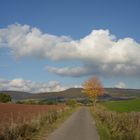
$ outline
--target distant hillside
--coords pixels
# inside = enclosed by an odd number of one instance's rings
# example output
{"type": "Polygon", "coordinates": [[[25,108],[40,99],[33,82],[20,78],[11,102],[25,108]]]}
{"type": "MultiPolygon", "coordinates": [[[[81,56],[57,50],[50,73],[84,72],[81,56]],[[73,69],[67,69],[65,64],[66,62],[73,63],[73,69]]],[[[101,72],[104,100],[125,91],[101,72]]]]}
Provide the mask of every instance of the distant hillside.
{"type": "Polygon", "coordinates": [[[81,92],[82,89],[80,88],[71,88],[63,91],[57,92],[40,93],[36,94],[31,94],[33,95],[29,97],[31,98],[36,99],[57,99],[72,98],[85,98],[86,97],[84,93],[81,92]]]}
{"type": "Polygon", "coordinates": [[[105,88],[106,93],[105,91],[105,93],[112,96],[113,97],[120,98],[118,97],[122,98],[125,97],[123,98],[128,97],[135,98],[136,97],[140,97],[140,89],[127,89],[113,88],[105,88]]]}
{"type": "MultiPolygon", "coordinates": [[[[71,88],[69,89],[68,89],[64,91],[56,92],[41,93],[35,94],[31,94],[33,95],[29,97],[31,98],[36,99],[52,99],[56,98],[54,99],[73,98],[85,98],[86,96],[85,94],[81,92],[82,90],[82,88],[71,88]]],[[[104,96],[100,97],[100,99],[110,99],[108,100],[112,99],[127,98],[131,98],[140,97],[140,89],[136,90],[138,89],[127,89],[111,88],[105,88],[105,92],[104,96]]]]}
{"type": "MultiPolygon", "coordinates": [[[[30,98],[28,99],[63,99],[78,98],[76,99],[86,98],[86,95],[80,91],[82,91],[82,88],[71,88],[66,90],[58,92],[54,92],[38,93],[34,94],[26,92],[14,91],[1,91],[0,93],[5,93],[11,96],[13,98],[11,99],[17,100],[26,99],[30,98]]],[[[129,98],[133,98],[140,97],[140,89],[127,89],[111,88],[105,88],[105,92],[104,96],[100,97],[100,99],[110,100],[114,99],[113,100],[129,98]]]]}
{"type": "Polygon", "coordinates": [[[11,96],[13,100],[18,100],[25,99],[29,98],[32,94],[27,92],[17,91],[0,91],[0,93],[4,93],[10,95],[11,96]]]}

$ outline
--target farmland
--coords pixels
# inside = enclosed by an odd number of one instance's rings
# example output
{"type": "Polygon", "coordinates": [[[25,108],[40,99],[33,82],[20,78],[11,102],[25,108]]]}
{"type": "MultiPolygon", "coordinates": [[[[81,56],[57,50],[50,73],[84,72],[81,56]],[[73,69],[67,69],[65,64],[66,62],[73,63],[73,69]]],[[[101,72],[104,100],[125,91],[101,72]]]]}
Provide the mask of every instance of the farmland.
{"type": "Polygon", "coordinates": [[[30,124],[34,119],[34,121],[40,116],[42,116],[48,113],[49,112],[54,110],[55,111],[62,110],[64,109],[64,105],[33,105],[10,104],[2,104],[1,102],[0,107],[0,136],[1,136],[3,132],[4,134],[5,129],[8,128],[15,126],[15,125],[18,126],[25,124],[30,124]]]}
{"type": "Polygon", "coordinates": [[[136,99],[134,100],[119,101],[111,101],[104,103],[105,107],[107,107],[109,110],[121,112],[129,112],[134,111],[139,112],[140,110],[140,99],[136,99]]]}

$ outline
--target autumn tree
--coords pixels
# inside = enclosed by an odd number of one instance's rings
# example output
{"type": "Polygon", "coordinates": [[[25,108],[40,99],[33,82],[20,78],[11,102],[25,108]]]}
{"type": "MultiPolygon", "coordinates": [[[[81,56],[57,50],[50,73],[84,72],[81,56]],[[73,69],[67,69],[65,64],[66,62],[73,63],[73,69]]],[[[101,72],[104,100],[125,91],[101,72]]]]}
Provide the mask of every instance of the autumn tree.
{"type": "Polygon", "coordinates": [[[83,92],[88,95],[92,100],[93,98],[94,104],[95,105],[96,104],[97,96],[102,96],[104,94],[104,90],[102,84],[102,82],[95,76],[94,76],[90,78],[86,81],[85,82],[83,85],[83,92]]]}

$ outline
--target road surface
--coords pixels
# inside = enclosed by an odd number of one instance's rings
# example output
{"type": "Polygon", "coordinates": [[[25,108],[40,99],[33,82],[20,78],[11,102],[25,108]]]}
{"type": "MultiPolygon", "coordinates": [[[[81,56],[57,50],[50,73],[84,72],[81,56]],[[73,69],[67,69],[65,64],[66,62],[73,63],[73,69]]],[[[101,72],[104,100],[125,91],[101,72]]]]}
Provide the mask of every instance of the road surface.
{"type": "Polygon", "coordinates": [[[95,122],[93,120],[89,110],[87,107],[82,107],[76,111],[72,116],[57,129],[52,133],[50,134],[46,140],[99,140],[99,136],[96,129],[95,124],[95,122]]]}

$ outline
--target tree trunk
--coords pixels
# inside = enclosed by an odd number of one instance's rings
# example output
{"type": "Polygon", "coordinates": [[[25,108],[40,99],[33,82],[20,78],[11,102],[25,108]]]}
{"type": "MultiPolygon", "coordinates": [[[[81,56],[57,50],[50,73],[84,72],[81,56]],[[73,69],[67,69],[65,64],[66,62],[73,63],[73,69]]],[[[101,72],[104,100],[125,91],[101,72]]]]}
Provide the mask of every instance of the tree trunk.
{"type": "Polygon", "coordinates": [[[97,100],[95,98],[93,104],[95,108],[96,104],[97,100]]]}

